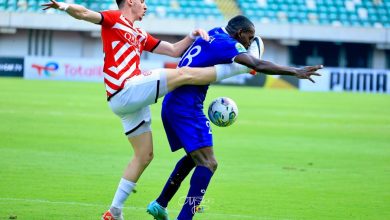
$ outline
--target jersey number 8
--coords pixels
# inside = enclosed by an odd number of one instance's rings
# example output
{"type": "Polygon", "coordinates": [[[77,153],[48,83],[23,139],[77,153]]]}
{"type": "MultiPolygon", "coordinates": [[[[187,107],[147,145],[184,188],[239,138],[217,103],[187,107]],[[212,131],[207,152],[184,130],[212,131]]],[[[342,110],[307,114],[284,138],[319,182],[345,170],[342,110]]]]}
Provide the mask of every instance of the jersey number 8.
{"type": "Polygon", "coordinates": [[[196,46],[192,48],[188,51],[187,52],[185,55],[185,57],[181,60],[180,65],[181,66],[189,66],[192,62],[194,57],[196,57],[201,51],[201,46],[197,45],[199,46],[196,46]]]}

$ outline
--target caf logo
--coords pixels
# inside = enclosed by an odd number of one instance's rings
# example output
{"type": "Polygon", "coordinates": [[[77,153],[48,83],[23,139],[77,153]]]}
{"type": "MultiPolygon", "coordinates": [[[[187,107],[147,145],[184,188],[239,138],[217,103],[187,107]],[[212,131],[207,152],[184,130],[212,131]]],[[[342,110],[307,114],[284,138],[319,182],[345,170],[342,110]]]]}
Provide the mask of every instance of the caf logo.
{"type": "Polygon", "coordinates": [[[141,73],[145,76],[148,76],[152,74],[152,71],[145,71],[141,73]]]}

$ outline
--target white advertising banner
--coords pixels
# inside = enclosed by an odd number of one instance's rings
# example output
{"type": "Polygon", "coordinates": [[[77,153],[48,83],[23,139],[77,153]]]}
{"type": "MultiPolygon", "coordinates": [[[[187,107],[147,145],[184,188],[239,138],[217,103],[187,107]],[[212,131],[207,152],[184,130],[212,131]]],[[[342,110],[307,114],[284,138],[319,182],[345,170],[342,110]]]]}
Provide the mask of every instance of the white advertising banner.
{"type": "MultiPolygon", "coordinates": [[[[88,81],[103,82],[103,59],[71,58],[63,58],[35,57],[25,57],[24,66],[25,64],[24,73],[24,79],[29,79],[62,80],[79,81],[88,81]]],[[[164,67],[162,62],[141,61],[142,66],[144,71],[164,67]]]]}
{"type": "Polygon", "coordinates": [[[320,72],[322,76],[318,77],[312,77],[317,83],[312,83],[308,80],[299,80],[299,87],[301,91],[334,91],[339,92],[343,91],[350,92],[356,92],[379,93],[390,93],[390,70],[361,69],[345,68],[326,68],[318,72],[320,72]]]}
{"type": "Polygon", "coordinates": [[[100,59],[69,58],[65,58],[33,57],[26,57],[24,65],[25,65],[24,78],[27,79],[35,79],[58,80],[87,81],[96,81],[103,82],[103,61],[100,59]]]}

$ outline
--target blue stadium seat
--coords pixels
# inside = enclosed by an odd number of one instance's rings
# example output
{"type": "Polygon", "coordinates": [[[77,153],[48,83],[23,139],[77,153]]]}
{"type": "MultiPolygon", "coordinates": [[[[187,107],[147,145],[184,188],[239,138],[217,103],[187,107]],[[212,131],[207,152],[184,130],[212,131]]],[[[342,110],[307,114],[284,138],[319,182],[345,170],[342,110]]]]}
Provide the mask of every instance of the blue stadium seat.
{"type": "MultiPolygon", "coordinates": [[[[347,26],[357,26],[368,27],[381,25],[385,27],[390,27],[390,0],[383,0],[381,4],[375,5],[372,0],[364,0],[352,2],[349,0],[266,0],[262,1],[258,0],[236,0],[237,5],[243,14],[254,20],[277,23],[289,22],[295,24],[301,24],[317,22],[326,26],[335,22],[347,26]],[[359,9],[366,10],[367,16],[359,14],[359,9]]],[[[223,15],[214,1],[202,0],[147,0],[148,11],[146,16],[157,17],[162,17],[183,19],[184,18],[204,20],[207,19],[223,19],[223,15]]],[[[41,5],[48,0],[0,0],[0,11],[9,11],[45,13],[41,9],[41,5]]],[[[99,11],[109,9],[116,8],[115,0],[73,0],[74,3],[80,4],[93,10],[99,11]]],[[[57,11],[53,13],[62,13],[57,11]]]]}
{"type": "MultiPolygon", "coordinates": [[[[390,0],[383,0],[382,4],[374,5],[372,0],[364,0],[352,2],[349,0],[264,0],[265,4],[260,7],[260,1],[256,0],[237,0],[237,4],[240,8],[244,15],[248,16],[254,20],[262,20],[263,17],[269,17],[269,13],[263,13],[258,11],[260,10],[269,11],[277,13],[282,12],[286,13],[290,23],[298,23],[304,24],[308,22],[312,22],[313,19],[308,19],[308,17],[317,18],[319,24],[329,25],[335,22],[347,26],[359,26],[368,27],[380,24],[385,27],[390,26],[390,0]],[[368,12],[367,19],[359,17],[358,8],[364,8],[368,12]]],[[[278,19],[270,19],[278,23],[278,19]]]]}
{"type": "Polygon", "coordinates": [[[149,14],[148,12],[146,16],[152,16],[174,18],[178,18],[201,19],[201,20],[208,19],[223,19],[222,15],[215,3],[211,2],[207,3],[206,1],[200,0],[152,0],[147,2],[149,14]]]}

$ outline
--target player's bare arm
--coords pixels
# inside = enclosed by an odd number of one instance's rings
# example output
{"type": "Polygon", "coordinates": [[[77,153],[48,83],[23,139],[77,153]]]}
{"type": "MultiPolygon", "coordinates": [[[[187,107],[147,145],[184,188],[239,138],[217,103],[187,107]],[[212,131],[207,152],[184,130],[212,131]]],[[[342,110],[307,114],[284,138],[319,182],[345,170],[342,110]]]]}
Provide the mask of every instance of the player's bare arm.
{"type": "Polygon", "coordinates": [[[43,10],[46,10],[51,8],[59,10],[65,11],[71,16],[77,19],[87,21],[96,24],[100,23],[102,18],[100,13],[90,10],[81,5],[75,4],[70,4],[62,2],[58,2],[54,0],[50,0],[50,3],[43,4],[42,7],[44,7],[43,10]]]}
{"type": "Polygon", "coordinates": [[[300,68],[291,67],[278,65],[268,61],[258,59],[254,57],[247,53],[242,53],[236,57],[234,61],[241,64],[253,69],[257,72],[259,72],[270,75],[289,75],[294,76],[300,79],[307,79],[314,83],[316,82],[310,76],[322,76],[315,71],[323,68],[323,65],[308,66],[300,68]]]}
{"type": "Polygon", "coordinates": [[[159,45],[153,52],[159,54],[167,55],[173,57],[180,57],[185,51],[193,42],[196,38],[196,37],[200,37],[205,40],[209,42],[209,36],[207,32],[205,30],[201,29],[195,29],[195,30],[190,33],[190,34],[180,41],[176,43],[171,43],[164,41],[162,41],[159,45]]]}

